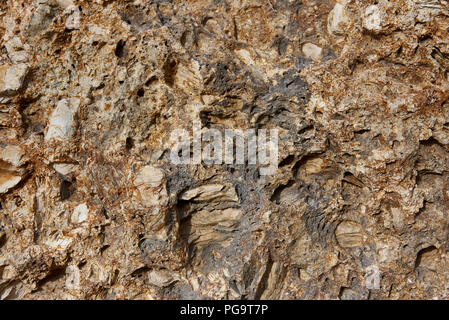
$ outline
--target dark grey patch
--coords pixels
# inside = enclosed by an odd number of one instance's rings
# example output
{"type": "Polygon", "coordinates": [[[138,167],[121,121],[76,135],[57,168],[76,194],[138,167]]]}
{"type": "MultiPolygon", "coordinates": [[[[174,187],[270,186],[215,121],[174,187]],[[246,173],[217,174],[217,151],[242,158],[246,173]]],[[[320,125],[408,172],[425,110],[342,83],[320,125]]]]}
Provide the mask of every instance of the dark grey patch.
{"type": "Polygon", "coordinates": [[[40,4],[34,12],[32,17],[28,25],[28,28],[26,32],[29,37],[33,37],[43,32],[48,29],[57,13],[58,12],[57,7],[50,6],[45,4],[40,4]]]}
{"type": "Polygon", "coordinates": [[[367,299],[369,295],[369,290],[365,288],[365,287],[360,281],[357,274],[353,274],[356,272],[351,272],[348,276],[350,279],[350,285],[347,287],[341,287],[338,296],[340,300],[358,300],[367,299]]]}
{"type": "Polygon", "coordinates": [[[131,4],[121,4],[118,11],[120,15],[121,19],[131,26],[132,30],[139,32],[148,30],[155,26],[155,21],[149,20],[146,14],[146,8],[136,5],[131,4]]]}
{"type": "Polygon", "coordinates": [[[280,203],[281,205],[281,200],[283,191],[293,186],[294,182],[295,181],[291,180],[286,184],[282,184],[277,187],[276,188],[273,192],[269,200],[279,205],[280,203]]]}
{"type": "Polygon", "coordinates": [[[221,62],[211,65],[207,64],[206,68],[210,70],[214,70],[213,74],[206,80],[205,85],[214,91],[222,95],[224,95],[229,92],[235,89],[242,88],[243,84],[235,82],[235,74],[239,72],[239,68],[233,63],[222,63],[221,62]]]}
{"type": "Polygon", "coordinates": [[[289,43],[289,39],[279,35],[277,36],[276,36],[273,42],[273,47],[277,48],[278,54],[280,56],[284,55],[285,54],[289,43]]]}
{"type": "Polygon", "coordinates": [[[273,262],[271,259],[269,259],[266,265],[266,267],[263,275],[258,285],[257,286],[254,299],[259,301],[263,293],[266,289],[268,285],[269,276],[270,274],[274,263],[273,262]]]}
{"type": "Polygon", "coordinates": [[[299,70],[303,70],[306,66],[311,64],[313,62],[312,59],[302,56],[298,57],[295,57],[295,68],[296,66],[299,70]]]}
{"type": "Polygon", "coordinates": [[[374,257],[373,255],[368,253],[362,252],[361,255],[361,259],[362,267],[366,268],[374,264],[374,257]]]}
{"type": "Polygon", "coordinates": [[[293,114],[288,108],[288,102],[284,97],[274,96],[275,97],[269,96],[270,100],[264,101],[263,100],[263,104],[267,106],[264,111],[257,116],[256,123],[256,127],[261,128],[265,127],[269,122],[274,123],[281,127],[290,131],[292,135],[295,135],[297,131],[295,124],[290,120],[293,118],[297,118],[297,115],[293,114]]]}
{"type": "Polygon", "coordinates": [[[335,57],[335,52],[330,48],[328,48],[323,56],[322,61],[324,62],[335,58],[336,56],[335,57]]]}
{"type": "Polygon", "coordinates": [[[359,294],[355,291],[350,288],[345,287],[341,287],[339,294],[339,299],[342,300],[359,300],[360,298],[359,294]]]}
{"type": "Polygon", "coordinates": [[[150,267],[177,269],[185,265],[185,260],[183,244],[173,239],[162,240],[154,237],[151,238],[145,238],[140,240],[139,244],[139,248],[141,252],[142,257],[146,265],[150,267]]]}
{"type": "Polygon", "coordinates": [[[270,93],[273,94],[277,93],[282,94],[290,98],[297,97],[297,99],[305,104],[309,101],[310,97],[310,93],[309,91],[307,82],[294,70],[289,70],[284,74],[282,78],[278,79],[278,85],[270,88],[270,93]]]}
{"type": "Polygon", "coordinates": [[[329,220],[329,218],[325,210],[327,207],[331,198],[330,194],[322,189],[324,188],[318,183],[316,184],[309,184],[301,185],[298,189],[299,198],[303,199],[307,205],[307,211],[302,217],[302,218],[309,233],[313,240],[319,242],[323,247],[327,247],[332,239],[334,231],[336,227],[335,223],[329,220]]]}
{"type": "Polygon", "coordinates": [[[6,242],[6,232],[4,228],[0,224],[0,249],[6,242]]]}
{"type": "Polygon", "coordinates": [[[250,190],[246,184],[241,182],[234,182],[233,185],[235,189],[235,191],[238,197],[241,204],[243,205],[249,201],[250,199],[250,195],[251,191],[250,190]]]}
{"type": "Polygon", "coordinates": [[[186,189],[193,184],[193,180],[192,179],[187,173],[185,169],[183,166],[179,166],[175,169],[176,171],[175,172],[167,177],[167,186],[166,184],[167,191],[169,195],[177,195],[186,189]]]}
{"type": "Polygon", "coordinates": [[[245,103],[242,108],[242,111],[246,113],[251,116],[252,116],[257,113],[261,111],[261,108],[256,105],[257,104],[251,103],[245,103]]]}
{"type": "Polygon", "coordinates": [[[303,2],[300,0],[291,1],[287,0],[279,0],[275,1],[270,1],[270,2],[275,10],[283,9],[286,10],[296,11],[304,6],[303,2]]]}
{"type": "MultiPolygon", "coordinates": [[[[202,69],[205,74],[202,76],[206,79],[204,83],[205,86],[209,92],[214,92],[226,96],[240,97],[242,95],[242,91],[251,92],[251,91],[255,94],[261,94],[267,91],[268,89],[267,85],[260,79],[242,65],[238,64],[230,57],[221,62],[215,63],[211,63],[207,60],[209,56],[204,56],[202,59],[202,69]]],[[[214,60],[214,57],[210,57],[212,61],[214,60]]]]}

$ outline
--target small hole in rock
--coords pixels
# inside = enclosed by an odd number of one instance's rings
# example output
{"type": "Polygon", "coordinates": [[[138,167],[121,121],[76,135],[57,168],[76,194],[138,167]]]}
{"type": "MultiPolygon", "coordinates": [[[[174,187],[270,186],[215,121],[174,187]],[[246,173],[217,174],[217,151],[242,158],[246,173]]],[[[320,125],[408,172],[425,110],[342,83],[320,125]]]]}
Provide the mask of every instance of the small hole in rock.
{"type": "Polygon", "coordinates": [[[117,44],[115,51],[115,55],[119,58],[123,58],[125,55],[126,54],[125,49],[126,42],[122,40],[120,40],[117,44]]]}
{"type": "Polygon", "coordinates": [[[140,88],[142,89],[140,89],[137,91],[137,95],[140,97],[143,97],[145,92],[144,93],[144,89],[140,88]]]}
{"type": "Polygon", "coordinates": [[[129,137],[126,140],[126,149],[129,150],[133,148],[134,144],[133,139],[129,137]]]}

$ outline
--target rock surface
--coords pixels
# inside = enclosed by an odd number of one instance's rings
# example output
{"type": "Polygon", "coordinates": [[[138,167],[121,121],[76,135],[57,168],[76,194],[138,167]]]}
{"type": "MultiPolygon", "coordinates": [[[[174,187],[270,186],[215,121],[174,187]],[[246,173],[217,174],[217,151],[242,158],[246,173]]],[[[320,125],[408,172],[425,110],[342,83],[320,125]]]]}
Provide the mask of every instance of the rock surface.
{"type": "Polygon", "coordinates": [[[109,0],[0,1],[0,299],[448,299],[449,295],[449,2],[441,0],[251,0],[245,1],[109,0]],[[171,132],[180,128],[192,133],[195,120],[208,129],[277,129],[279,133],[279,165],[274,175],[260,176],[258,164],[209,164],[173,165],[169,158],[171,132]]]}

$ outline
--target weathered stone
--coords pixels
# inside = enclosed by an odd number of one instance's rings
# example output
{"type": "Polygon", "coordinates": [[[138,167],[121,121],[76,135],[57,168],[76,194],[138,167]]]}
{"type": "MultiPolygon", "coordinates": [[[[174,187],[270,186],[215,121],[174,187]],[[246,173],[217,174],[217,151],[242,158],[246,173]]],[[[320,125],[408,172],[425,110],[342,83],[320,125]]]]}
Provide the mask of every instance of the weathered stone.
{"type": "Polygon", "coordinates": [[[177,277],[170,272],[166,270],[151,270],[148,274],[148,280],[151,285],[155,285],[155,286],[163,288],[168,286],[177,281],[177,277]]]}
{"type": "Polygon", "coordinates": [[[58,140],[69,140],[72,138],[75,131],[76,121],[76,114],[78,110],[79,103],[79,99],[64,99],[59,101],[56,107],[52,113],[49,121],[49,125],[45,137],[45,139],[49,141],[53,139],[58,140]]]}
{"type": "Polygon", "coordinates": [[[68,163],[57,163],[53,164],[53,169],[54,167],[55,171],[62,175],[67,177],[74,173],[77,169],[77,165],[72,164],[68,163]]]}
{"type": "MultiPolygon", "coordinates": [[[[447,299],[449,279],[448,241],[449,237],[449,85],[449,8],[446,0],[364,0],[262,1],[38,0],[0,2],[0,241],[0,299],[447,299]],[[243,156],[222,164],[196,161],[211,141],[198,141],[201,134],[214,132],[216,136],[237,129],[233,148],[224,151],[241,152],[238,142],[244,136],[243,156]],[[260,138],[264,130],[277,130],[278,141],[267,144],[265,149],[280,159],[268,176],[261,152],[256,162],[247,146],[253,131],[260,138]],[[192,145],[180,151],[192,157],[192,163],[174,164],[171,159],[176,131],[192,145]]],[[[221,152],[219,146],[205,150],[221,152]]]]}
{"type": "Polygon", "coordinates": [[[13,63],[19,63],[28,62],[28,54],[25,49],[23,44],[19,37],[16,36],[11,39],[5,43],[5,49],[6,47],[8,53],[8,57],[10,58],[13,63]]]}
{"type": "Polygon", "coordinates": [[[74,208],[74,210],[71,216],[71,222],[75,224],[78,224],[84,222],[88,219],[89,215],[89,210],[86,204],[84,203],[82,203],[74,208]]]}
{"type": "Polygon", "coordinates": [[[364,14],[363,21],[363,25],[366,29],[370,31],[377,32],[382,30],[382,16],[378,5],[372,5],[368,7],[367,7],[364,14]]]}
{"type": "Polygon", "coordinates": [[[18,90],[21,89],[29,69],[28,64],[23,64],[7,65],[0,66],[0,96],[9,96],[17,94],[18,90]]]}
{"type": "Polygon", "coordinates": [[[26,171],[22,167],[26,160],[23,149],[18,146],[9,145],[1,149],[0,156],[0,194],[7,192],[19,184],[23,177],[26,171]]]}
{"type": "Polygon", "coordinates": [[[164,172],[160,169],[152,166],[144,166],[139,172],[135,180],[134,179],[134,184],[137,188],[136,192],[137,192],[136,196],[139,201],[143,204],[147,206],[162,204],[166,202],[168,197],[165,185],[165,176],[164,172]]]}
{"type": "Polygon", "coordinates": [[[33,37],[45,31],[50,25],[54,16],[54,10],[51,5],[47,5],[47,1],[42,1],[37,7],[33,14],[29,23],[27,27],[27,35],[33,37]]]}
{"type": "Polygon", "coordinates": [[[181,195],[181,200],[203,201],[207,201],[211,202],[218,201],[239,201],[236,194],[234,188],[230,185],[210,184],[212,185],[204,185],[187,191],[181,195]]]}

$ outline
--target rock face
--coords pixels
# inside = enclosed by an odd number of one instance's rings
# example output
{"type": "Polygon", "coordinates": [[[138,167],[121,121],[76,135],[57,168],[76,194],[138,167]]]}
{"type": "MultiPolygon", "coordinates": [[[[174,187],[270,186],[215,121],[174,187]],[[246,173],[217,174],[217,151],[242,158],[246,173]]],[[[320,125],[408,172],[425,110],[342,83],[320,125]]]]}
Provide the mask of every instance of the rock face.
{"type": "Polygon", "coordinates": [[[449,2],[441,0],[269,0],[165,1],[9,0],[0,2],[0,299],[449,299],[449,2]],[[205,130],[277,130],[278,167],[272,174],[261,175],[261,165],[250,162],[173,164],[170,160],[171,132],[185,129],[192,141],[205,130]]]}

